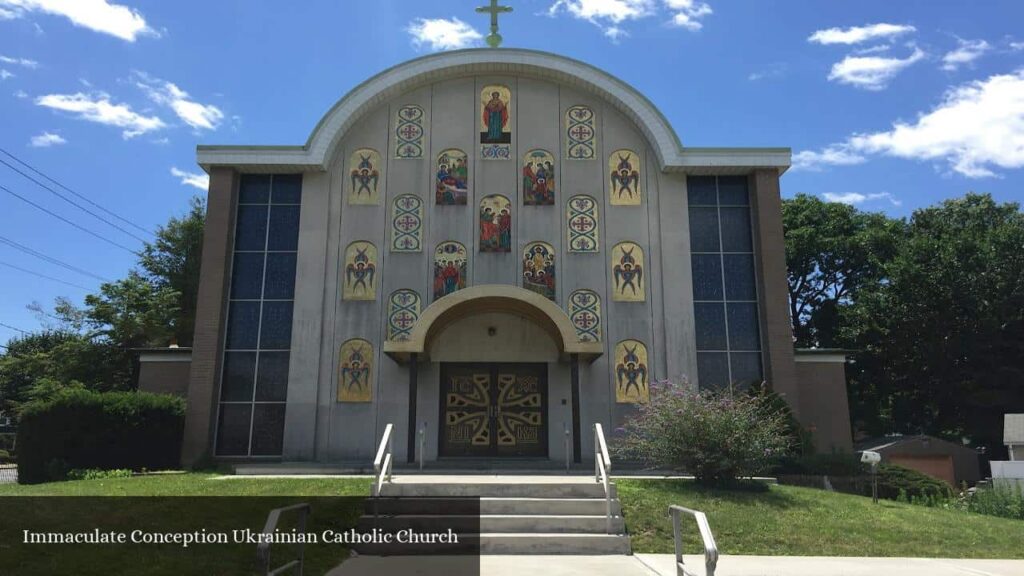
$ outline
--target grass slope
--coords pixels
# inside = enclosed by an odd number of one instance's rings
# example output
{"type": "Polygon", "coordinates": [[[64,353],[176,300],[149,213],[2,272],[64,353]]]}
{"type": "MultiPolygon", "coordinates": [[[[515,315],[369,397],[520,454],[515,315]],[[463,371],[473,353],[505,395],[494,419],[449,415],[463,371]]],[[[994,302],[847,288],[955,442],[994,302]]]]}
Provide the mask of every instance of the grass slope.
{"type": "MultiPolygon", "coordinates": [[[[706,512],[721,554],[777,555],[990,558],[1024,558],[1024,522],[949,510],[882,501],[875,506],[869,498],[788,486],[772,486],[768,492],[729,492],[704,489],[689,481],[618,480],[617,485],[635,552],[673,553],[671,521],[666,511],[671,503],[706,512]]],[[[702,551],[694,521],[684,520],[686,552],[702,551]]]]}
{"type": "MultiPolygon", "coordinates": [[[[875,506],[869,498],[787,486],[772,486],[768,492],[734,492],[707,490],[687,481],[641,480],[619,479],[617,483],[635,553],[672,553],[672,526],[666,510],[670,504],[679,504],[706,512],[722,554],[998,558],[1024,558],[1024,522],[884,501],[875,506]]],[[[218,480],[211,474],[183,474],[53,483],[30,486],[0,485],[0,496],[368,496],[371,480],[362,478],[241,478],[218,480]]],[[[688,552],[700,550],[695,523],[684,523],[688,552]]],[[[251,547],[246,547],[245,554],[252,555],[251,547]]],[[[260,510],[260,523],[266,513],[260,510]]]]}

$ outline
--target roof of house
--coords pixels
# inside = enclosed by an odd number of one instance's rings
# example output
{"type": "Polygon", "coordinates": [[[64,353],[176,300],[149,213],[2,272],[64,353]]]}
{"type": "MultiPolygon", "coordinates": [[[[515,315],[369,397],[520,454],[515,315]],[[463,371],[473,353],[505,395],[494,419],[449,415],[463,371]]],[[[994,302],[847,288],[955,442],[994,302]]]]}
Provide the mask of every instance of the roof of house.
{"type": "Polygon", "coordinates": [[[855,447],[856,451],[868,451],[883,452],[897,447],[903,445],[928,441],[937,445],[944,445],[951,450],[966,450],[970,451],[971,449],[965,446],[936,437],[920,434],[922,435],[910,435],[892,436],[870,439],[857,443],[855,447]]]}
{"type": "Polygon", "coordinates": [[[1004,444],[1024,444],[1024,414],[1006,414],[1004,417],[1004,444]]]}

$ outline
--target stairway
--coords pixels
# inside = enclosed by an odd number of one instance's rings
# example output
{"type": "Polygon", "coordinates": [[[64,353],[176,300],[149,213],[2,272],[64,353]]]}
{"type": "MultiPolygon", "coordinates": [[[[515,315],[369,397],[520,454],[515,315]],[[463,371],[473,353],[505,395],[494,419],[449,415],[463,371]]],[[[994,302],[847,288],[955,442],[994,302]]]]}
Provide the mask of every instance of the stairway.
{"type": "Polygon", "coordinates": [[[606,555],[631,554],[630,539],[626,533],[615,485],[611,483],[611,534],[607,531],[606,500],[603,486],[588,476],[414,476],[402,476],[382,486],[381,498],[377,503],[376,526],[456,526],[461,540],[478,541],[481,554],[606,555]],[[445,502],[444,498],[473,497],[479,497],[479,519],[445,502]]]}

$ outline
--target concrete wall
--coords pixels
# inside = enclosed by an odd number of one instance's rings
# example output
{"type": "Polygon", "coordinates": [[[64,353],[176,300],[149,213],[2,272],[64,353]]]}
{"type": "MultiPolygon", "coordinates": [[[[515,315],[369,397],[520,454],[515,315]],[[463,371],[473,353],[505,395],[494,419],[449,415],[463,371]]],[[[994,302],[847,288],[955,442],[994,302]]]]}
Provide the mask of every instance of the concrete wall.
{"type": "Polygon", "coordinates": [[[187,399],[191,367],[191,351],[183,348],[180,353],[142,353],[139,358],[138,379],[138,387],[139,391],[161,394],[171,394],[187,399]]]}
{"type": "Polygon", "coordinates": [[[794,365],[799,397],[801,402],[798,418],[805,428],[813,431],[815,447],[819,453],[842,452],[852,452],[852,437],[847,394],[846,389],[845,364],[842,360],[823,361],[810,358],[802,358],[798,355],[794,365]]]}

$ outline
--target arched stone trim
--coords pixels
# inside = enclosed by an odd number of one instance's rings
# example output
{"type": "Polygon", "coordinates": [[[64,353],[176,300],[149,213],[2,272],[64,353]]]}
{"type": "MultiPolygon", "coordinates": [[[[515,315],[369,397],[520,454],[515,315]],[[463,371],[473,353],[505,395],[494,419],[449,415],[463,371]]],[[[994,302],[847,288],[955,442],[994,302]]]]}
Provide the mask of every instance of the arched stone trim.
{"type": "Polygon", "coordinates": [[[597,68],[579,61],[546,52],[518,49],[468,49],[430,55],[409,61],[386,70],[360,84],[334,105],[321,120],[303,146],[268,147],[201,147],[199,164],[250,164],[303,166],[309,169],[319,168],[325,170],[344,134],[365,114],[378,105],[401,94],[424,85],[476,74],[522,75],[568,85],[601,98],[634,122],[647,138],[662,167],[683,163],[681,142],[664,116],[649,100],[627,83],[597,68]]]}
{"type": "Polygon", "coordinates": [[[602,344],[593,342],[582,342],[577,339],[575,327],[565,312],[553,302],[537,293],[510,285],[483,285],[465,288],[439,299],[423,310],[407,341],[384,343],[384,353],[401,362],[407,361],[411,354],[425,355],[435,337],[443,331],[445,327],[462,318],[485,312],[505,312],[529,319],[545,330],[552,338],[563,356],[578,354],[581,360],[591,361],[602,354],[602,344]]]}

